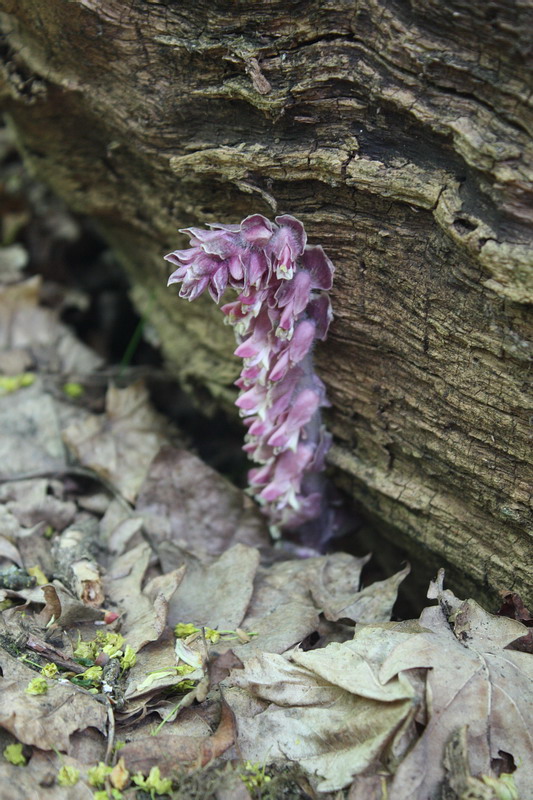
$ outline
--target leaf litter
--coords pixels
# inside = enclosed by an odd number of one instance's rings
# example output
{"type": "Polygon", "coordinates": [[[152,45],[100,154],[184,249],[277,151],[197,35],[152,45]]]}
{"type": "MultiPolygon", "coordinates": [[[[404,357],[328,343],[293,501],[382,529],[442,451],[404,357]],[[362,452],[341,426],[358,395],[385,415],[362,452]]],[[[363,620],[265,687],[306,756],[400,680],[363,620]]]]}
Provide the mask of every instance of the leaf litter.
{"type": "Polygon", "coordinates": [[[0,399],[0,451],[2,458],[0,494],[0,746],[0,800],[125,797],[256,798],[288,797],[363,800],[492,800],[532,797],[532,722],[530,616],[517,596],[508,594],[501,616],[490,615],[472,600],[460,600],[444,587],[442,573],[429,588],[430,604],[416,621],[390,621],[398,589],[409,569],[362,588],[362,572],[368,560],[342,552],[299,559],[290,551],[271,546],[264,522],[250,499],[183,446],[178,432],[151,407],[146,387],[138,382],[125,386],[109,385],[105,396],[86,407],[81,396],[63,387],[84,382],[102,363],[64,327],[53,310],[40,307],[38,278],[0,289],[0,370],[8,377],[21,366],[33,379],[13,382],[0,399]]]}

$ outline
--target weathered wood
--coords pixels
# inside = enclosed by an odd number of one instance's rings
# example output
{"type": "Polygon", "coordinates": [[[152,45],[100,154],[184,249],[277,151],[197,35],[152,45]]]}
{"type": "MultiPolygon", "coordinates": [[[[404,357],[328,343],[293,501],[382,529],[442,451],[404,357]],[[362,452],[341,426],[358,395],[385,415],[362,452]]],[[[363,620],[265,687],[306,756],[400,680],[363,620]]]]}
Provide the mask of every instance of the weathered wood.
{"type": "Polygon", "coordinates": [[[340,482],[392,536],[439,554],[488,589],[511,588],[532,596],[531,499],[529,348],[533,278],[531,248],[532,145],[528,133],[531,90],[528,80],[532,4],[523,0],[424,0],[190,1],[157,3],[139,0],[2,0],[4,34],[2,95],[31,164],[74,208],[95,218],[122,257],[134,282],[133,297],[157,327],[169,363],[204,402],[230,402],[237,366],[232,359],[232,338],[209,301],[187,304],[165,289],[166,267],[160,255],[184,243],[176,228],[215,221],[236,222],[251,212],[292,214],[303,220],[313,243],[322,243],[338,269],[332,299],[336,317],[328,342],[317,352],[317,364],[334,404],[329,419],[337,441],[331,457],[340,482]]]}

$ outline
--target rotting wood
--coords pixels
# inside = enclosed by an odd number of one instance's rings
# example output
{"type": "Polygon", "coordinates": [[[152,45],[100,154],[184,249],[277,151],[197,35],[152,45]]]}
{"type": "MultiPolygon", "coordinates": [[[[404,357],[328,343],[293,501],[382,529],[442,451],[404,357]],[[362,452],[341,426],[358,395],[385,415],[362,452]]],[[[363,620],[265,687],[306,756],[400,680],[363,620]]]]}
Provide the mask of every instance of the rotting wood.
{"type": "Polygon", "coordinates": [[[192,224],[238,221],[251,212],[293,214],[303,220],[312,242],[322,244],[338,268],[332,297],[336,319],[327,343],[317,351],[317,364],[334,404],[329,418],[337,443],[331,457],[340,482],[393,537],[439,554],[487,589],[513,589],[532,599],[530,389],[531,217],[532,171],[528,60],[532,10],[530,2],[467,3],[462,0],[402,3],[391,0],[309,0],[303,3],[194,1],[168,4],[146,2],[3,0],[3,101],[33,168],[76,210],[93,216],[123,259],[133,282],[133,297],[158,330],[168,361],[202,404],[231,403],[238,366],[232,359],[233,342],[210,303],[181,303],[165,287],[166,267],[160,255],[181,244],[175,229],[192,224]]]}

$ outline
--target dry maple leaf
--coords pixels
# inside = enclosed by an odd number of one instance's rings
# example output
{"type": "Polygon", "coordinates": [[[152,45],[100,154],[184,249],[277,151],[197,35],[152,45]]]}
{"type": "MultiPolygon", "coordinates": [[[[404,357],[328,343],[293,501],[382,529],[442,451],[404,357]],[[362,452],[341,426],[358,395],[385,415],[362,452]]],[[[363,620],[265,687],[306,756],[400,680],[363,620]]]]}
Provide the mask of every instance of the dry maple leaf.
{"type": "Polygon", "coordinates": [[[353,640],[329,643],[326,647],[304,652],[299,647],[281,656],[267,652],[245,661],[245,669],[232,673],[226,696],[237,718],[239,747],[244,758],[260,762],[295,760],[309,773],[320,791],[342,789],[352,781],[352,797],[363,797],[370,784],[376,800],[425,800],[436,797],[444,777],[443,761],[447,742],[455,730],[466,726],[469,764],[474,778],[496,777],[505,758],[517,767],[513,775],[521,797],[530,797],[533,787],[528,768],[533,758],[531,680],[533,676],[533,662],[528,654],[504,649],[525,630],[520,622],[486,613],[474,600],[461,601],[442,589],[442,580],[430,590],[440,604],[424,610],[419,621],[357,625],[353,640]],[[426,726],[420,737],[415,724],[426,726]],[[380,782],[370,779],[380,772],[380,782]]]}
{"type": "Polygon", "coordinates": [[[506,646],[525,631],[522,623],[503,617],[494,616],[485,611],[473,600],[459,601],[451,592],[442,590],[442,577],[431,587],[430,595],[439,599],[439,605],[425,609],[420,618],[420,624],[426,629],[398,645],[388,657],[379,673],[380,680],[386,681],[397,675],[422,667],[428,669],[426,689],[428,721],[422,737],[400,765],[390,788],[391,796],[398,800],[425,800],[433,795],[443,778],[443,760],[446,743],[455,730],[467,725],[467,746],[472,776],[497,776],[495,769],[501,761],[502,753],[509,754],[517,767],[514,778],[522,798],[530,797],[533,790],[533,782],[529,770],[533,757],[533,701],[531,693],[533,662],[529,654],[507,650],[506,646]]]}

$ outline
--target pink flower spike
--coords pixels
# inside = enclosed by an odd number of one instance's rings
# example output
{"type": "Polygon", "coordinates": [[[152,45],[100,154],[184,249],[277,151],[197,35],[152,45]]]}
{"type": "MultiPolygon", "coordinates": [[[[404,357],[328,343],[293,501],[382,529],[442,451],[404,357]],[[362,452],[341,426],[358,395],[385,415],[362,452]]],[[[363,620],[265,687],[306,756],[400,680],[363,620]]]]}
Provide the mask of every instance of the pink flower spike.
{"type": "Polygon", "coordinates": [[[257,437],[264,436],[266,432],[272,430],[271,424],[266,420],[254,419],[248,430],[250,435],[257,437]]]}
{"type": "Polygon", "coordinates": [[[234,352],[234,354],[242,358],[252,358],[269,347],[268,336],[271,329],[270,322],[266,314],[261,314],[255,321],[254,329],[250,337],[240,344],[234,352]]]}
{"type": "MultiPolygon", "coordinates": [[[[229,258],[228,265],[229,271],[232,278],[236,281],[242,281],[244,274],[243,266],[241,260],[239,253],[235,253],[229,258]]],[[[234,286],[234,288],[240,288],[235,286],[234,286]]]]}
{"type": "Polygon", "coordinates": [[[183,250],[176,250],[163,257],[164,259],[176,265],[189,264],[201,254],[201,248],[191,248],[183,250]]]}
{"type": "Polygon", "coordinates": [[[273,368],[268,375],[269,380],[274,382],[279,381],[286,375],[290,367],[289,347],[287,347],[279,356],[273,368]]]}
{"type": "Polygon", "coordinates": [[[211,295],[214,301],[218,304],[227,286],[228,280],[228,269],[223,263],[213,275],[210,282],[209,289],[211,295]]]}
{"type": "Polygon", "coordinates": [[[226,322],[234,328],[237,343],[235,354],[243,360],[240,378],[235,382],[240,391],[236,404],[248,430],[243,448],[260,467],[251,471],[249,478],[252,490],[274,526],[292,529],[302,525],[302,536],[327,538],[321,531],[323,525],[331,527],[331,513],[325,508],[320,475],[331,440],[320,424],[320,408],[327,405],[324,384],[312,369],[312,349],[315,340],[325,338],[332,316],[330,303],[326,293],[332,286],[333,266],[320,246],[307,246],[307,238],[302,222],[289,215],[280,215],[273,223],[260,214],[252,214],[236,226],[213,222],[207,230],[193,227],[183,230],[190,238],[190,248],[171,252],[164,258],[175,267],[167,282],[180,285],[180,296],[192,301],[207,289],[217,304],[228,288],[238,293],[237,299],[222,306],[226,322]]]}
{"type": "Polygon", "coordinates": [[[262,467],[257,469],[253,469],[249,471],[248,476],[249,482],[254,485],[265,485],[270,479],[272,475],[272,464],[267,464],[262,467]]]}
{"type": "Polygon", "coordinates": [[[221,230],[234,233],[239,233],[241,226],[238,224],[231,224],[213,223],[209,223],[209,228],[214,229],[221,230]]]}
{"type": "Polygon", "coordinates": [[[265,273],[267,273],[269,268],[268,262],[264,252],[261,251],[257,252],[251,252],[249,255],[248,264],[247,283],[251,286],[258,286],[265,273]]]}
{"type": "Polygon", "coordinates": [[[183,282],[179,293],[180,297],[193,301],[202,294],[209,284],[209,276],[204,276],[195,282],[183,282]]]}

